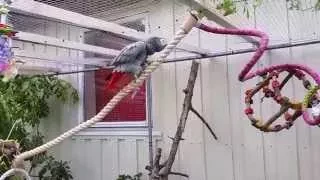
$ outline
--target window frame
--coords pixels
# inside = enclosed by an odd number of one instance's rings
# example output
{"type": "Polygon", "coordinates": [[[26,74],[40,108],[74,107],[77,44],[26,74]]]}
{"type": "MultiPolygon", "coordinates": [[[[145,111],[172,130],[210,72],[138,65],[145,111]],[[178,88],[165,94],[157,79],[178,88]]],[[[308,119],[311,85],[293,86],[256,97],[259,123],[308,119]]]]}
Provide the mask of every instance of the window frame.
{"type": "Polygon", "coordinates": [[[152,105],[151,96],[151,80],[150,78],[146,80],[146,92],[145,96],[146,100],[145,106],[146,110],[146,119],[142,121],[133,121],[123,120],[116,122],[99,122],[92,126],[94,128],[133,128],[131,127],[138,128],[144,128],[148,127],[148,122],[151,118],[152,105]]]}
{"type": "MultiPolygon", "coordinates": [[[[145,102],[146,115],[146,119],[142,121],[133,121],[123,120],[115,122],[98,122],[94,125],[90,127],[96,129],[113,128],[131,128],[129,129],[135,128],[139,129],[140,128],[147,128],[150,120],[152,120],[152,88],[151,77],[149,77],[145,82],[146,88],[145,97],[146,104],[145,102]]],[[[134,17],[130,17],[121,19],[121,22],[117,22],[120,23],[126,23],[132,21],[138,20],[139,19],[143,19],[145,22],[145,33],[148,34],[149,24],[149,20],[148,13],[143,13],[143,15],[139,13],[139,16],[134,17]]],[[[84,102],[82,107],[80,107],[83,115],[82,121],[81,119],[79,123],[80,123],[84,122],[88,120],[88,116],[86,119],[86,113],[87,115],[86,108],[86,103],[84,102]]],[[[86,78],[83,78],[83,91],[85,91],[88,87],[84,79],[86,78]]],[[[85,95],[83,92],[84,100],[82,101],[85,101],[85,95]]]]}

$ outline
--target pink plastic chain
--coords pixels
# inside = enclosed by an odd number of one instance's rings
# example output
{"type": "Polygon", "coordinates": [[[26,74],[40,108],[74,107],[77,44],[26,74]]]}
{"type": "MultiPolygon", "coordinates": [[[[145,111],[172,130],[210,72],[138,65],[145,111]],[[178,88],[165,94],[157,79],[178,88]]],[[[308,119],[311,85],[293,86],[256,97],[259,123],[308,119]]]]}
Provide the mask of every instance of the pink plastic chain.
{"type": "Polygon", "coordinates": [[[258,76],[259,76],[265,79],[254,88],[246,91],[246,102],[247,108],[245,112],[255,127],[263,131],[268,132],[272,131],[275,132],[279,131],[285,128],[289,129],[293,123],[299,116],[303,115],[304,120],[310,125],[320,125],[320,116],[310,118],[308,111],[307,111],[312,99],[316,98],[320,102],[319,96],[317,94],[317,90],[312,90],[311,83],[306,78],[304,72],[312,77],[318,86],[320,85],[320,75],[312,69],[306,66],[298,64],[284,64],[267,67],[256,71],[249,72],[261,57],[267,48],[269,40],[268,36],[263,32],[253,29],[232,29],[213,27],[200,23],[197,27],[204,31],[217,34],[239,35],[254,36],[260,38],[258,47],[253,56],[240,73],[238,77],[239,81],[243,82],[258,76]],[[263,121],[253,117],[253,110],[250,105],[253,103],[252,98],[259,90],[263,90],[265,97],[272,97],[277,103],[281,105],[280,111],[277,113],[265,123],[263,121]],[[293,76],[303,81],[304,87],[309,91],[306,96],[304,103],[292,103],[289,98],[281,95],[280,91],[287,82],[293,76]],[[283,113],[287,122],[282,125],[278,125],[271,127],[270,125],[278,119],[283,113]],[[283,72],[288,72],[289,74],[286,79],[284,79],[282,83],[278,82],[278,75],[283,72]],[[288,113],[289,108],[295,110],[294,114],[292,115],[288,113]],[[270,81],[272,81],[272,88],[269,88],[270,81]]]}

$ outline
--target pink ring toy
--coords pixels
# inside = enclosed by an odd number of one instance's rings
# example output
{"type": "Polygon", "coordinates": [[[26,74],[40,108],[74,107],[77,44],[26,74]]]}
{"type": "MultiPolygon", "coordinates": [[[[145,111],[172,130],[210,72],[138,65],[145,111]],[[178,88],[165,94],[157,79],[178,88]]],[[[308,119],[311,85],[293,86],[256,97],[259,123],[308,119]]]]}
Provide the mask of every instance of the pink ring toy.
{"type": "MultiPolygon", "coordinates": [[[[292,72],[296,72],[296,76],[301,80],[305,81],[305,76],[304,72],[309,75],[313,78],[317,85],[320,85],[320,75],[312,69],[306,66],[298,64],[285,64],[270,66],[263,69],[252,72],[249,72],[261,57],[267,48],[269,40],[268,35],[263,32],[253,29],[232,29],[212,27],[201,23],[196,27],[204,31],[217,34],[239,35],[254,36],[260,38],[259,42],[259,46],[255,52],[253,56],[240,73],[238,77],[239,81],[243,82],[247,80],[251,79],[257,76],[262,76],[275,71],[283,72],[284,71],[292,72]]],[[[302,111],[303,117],[307,124],[312,125],[320,125],[320,116],[317,118],[312,120],[309,116],[309,113],[305,107],[302,111]]],[[[311,89],[308,85],[307,89],[311,89]]]]}

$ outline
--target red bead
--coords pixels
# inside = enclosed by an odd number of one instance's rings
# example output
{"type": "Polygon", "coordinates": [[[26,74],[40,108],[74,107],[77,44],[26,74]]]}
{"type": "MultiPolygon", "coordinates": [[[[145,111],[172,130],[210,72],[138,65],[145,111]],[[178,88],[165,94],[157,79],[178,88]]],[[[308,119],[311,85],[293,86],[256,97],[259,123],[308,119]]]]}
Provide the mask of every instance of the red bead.
{"type": "Polygon", "coordinates": [[[248,90],[244,93],[247,95],[251,95],[252,91],[251,89],[248,90]]]}
{"type": "Polygon", "coordinates": [[[245,103],[253,104],[253,100],[251,98],[247,97],[245,99],[245,103]]]}
{"type": "Polygon", "coordinates": [[[301,79],[306,76],[305,75],[303,72],[299,71],[295,71],[295,75],[299,80],[303,80],[301,79]]]}
{"type": "Polygon", "coordinates": [[[276,76],[274,77],[278,78],[279,74],[278,72],[274,71],[272,73],[271,71],[271,76],[276,76]]]}
{"type": "Polygon", "coordinates": [[[289,113],[285,113],[284,116],[284,117],[286,121],[290,121],[292,118],[292,117],[289,113]]]}
{"type": "Polygon", "coordinates": [[[282,101],[282,97],[280,96],[276,96],[275,98],[276,102],[280,103],[282,101]]]}
{"type": "Polygon", "coordinates": [[[271,91],[269,91],[265,93],[265,96],[268,97],[274,97],[274,93],[271,91]]]}
{"type": "Polygon", "coordinates": [[[272,88],[274,89],[279,87],[280,85],[281,84],[277,81],[273,81],[272,84],[272,88]]]}
{"type": "Polygon", "coordinates": [[[250,108],[246,108],[245,111],[245,113],[246,115],[253,114],[253,112],[254,112],[252,108],[248,107],[250,108]]]}
{"type": "Polygon", "coordinates": [[[7,33],[7,36],[11,37],[15,36],[17,32],[11,32],[7,33]]]}
{"type": "Polygon", "coordinates": [[[270,91],[270,89],[266,86],[264,87],[263,88],[263,92],[266,93],[270,91]]]}

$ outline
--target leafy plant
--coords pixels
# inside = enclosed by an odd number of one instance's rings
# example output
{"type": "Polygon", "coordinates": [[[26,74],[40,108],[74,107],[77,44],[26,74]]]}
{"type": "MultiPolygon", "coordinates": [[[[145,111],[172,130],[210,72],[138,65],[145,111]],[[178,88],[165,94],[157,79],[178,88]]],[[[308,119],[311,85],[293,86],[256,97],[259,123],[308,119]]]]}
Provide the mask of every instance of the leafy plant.
{"type": "Polygon", "coordinates": [[[133,176],[133,177],[129,175],[119,175],[117,179],[118,180],[140,180],[142,176],[142,173],[139,173],[133,176]]]}
{"type": "Polygon", "coordinates": [[[67,162],[65,161],[57,161],[51,156],[50,156],[47,161],[44,162],[44,166],[42,168],[39,172],[39,180],[69,180],[73,179],[70,168],[67,162]]]}
{"type": "Polygon", "coordinates": [[[229,16],[227,15],[234,14],[236,11],[236,4],[232,1],[234,0],[224,0],[224,1],[218,4],[216,8],[219,10],[223,10],[224,12],[224,16],[229,16]]]}
{"type": "MultiPolygon", "coordinates": [[[[26,151],[34,148],[44,143],[44,136],[39,132],[39,127],[41,120],[49,115],[50,111],[48,101],[54,98],[64,103],[68,101],[75,103],[79,100],[77,90],[73,88],[71,84],[54,76],[24,76],[18,75],[17,77],[6,82],[0,81],[0,124],[0,139],[14,139],[20,144],[20,151],[26,151]]],[[[38,175],[43,180],[58,180],[56,179],[67,180],[72,179],[70,168],[66,162],[60,161],[56,161],[45,152],[26,160],[31,162],[30,174],[35,167],[43,166],[38,175]]],[[[11,161],[2,154],[0,161],[0,175],[6,171],[11,167],[11,161]]]]}
{"type": "MultiPolygon", "coordinates": [[[[234,14],[239,11],[239,7],[240,9],[242,8],[243,9],[243,13],[249,18],[250,14],[249,9],[249,1],[247,0],[224,0],[216,1],[218,0],[213,0],[214,3],[217,3],[216,9],[223,11],[223,15],[226,16],[234,14]]],[[[290,11],[291,10],[320,10],[320,0],[318,0],[313,4],[311,4],[311,7],[307,9],[302,9],[301,4],[301,0],[286,0],[287,4],[288,3],[290,11]]],[[[254,8],[254,9],[258,7],[262,4],[264,0],[253,0],[252,4],[252,8],[254,8]]],[[[279,1],[274,1],[274,3],[277,3],[279,1]]]]}

